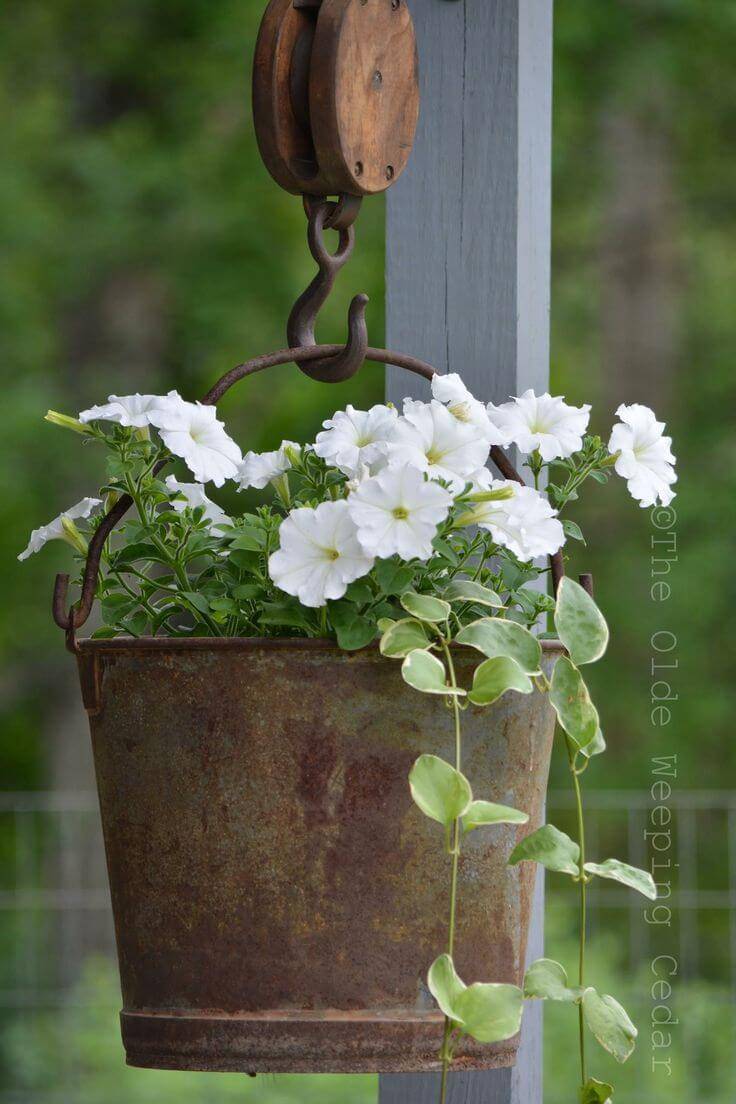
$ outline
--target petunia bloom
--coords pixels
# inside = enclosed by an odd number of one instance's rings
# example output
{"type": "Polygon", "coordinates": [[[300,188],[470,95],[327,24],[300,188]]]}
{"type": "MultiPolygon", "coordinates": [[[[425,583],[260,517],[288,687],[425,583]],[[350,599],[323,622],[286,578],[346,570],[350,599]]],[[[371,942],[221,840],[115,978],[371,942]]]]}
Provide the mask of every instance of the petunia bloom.
{"type": "Polygon", "coordinates": [[[199,483],[213,482],[218,488],[228,479],[236,479],[242,460],[241,450],[225,431],[223,423],[217,420],[215,407],[184,401],[174,392],[149,412],[150,423],[158,428],[161,439],[170,452],[182,458],[199,483]]]}
{"type": "Polygon", "coordinates": [[[620,405],[615,414],[622,420],[613,426],[608,446],[610,454],[620,453],[615,462],[615,471],[626,480],[629,493],[644,507],[650,507],[659,502],[666,506],[674,499],[675,493],[671,488],[677,479],[674,467],[676,459],[671,450],[672,439],[664,434],[665,424],[657,421],[654,412],[647,406],[641,404],[620,405]]]}
{"type": "Polygon", "coordinates": [[[449,411],[459,422],[474,425],[481,431],[490,445],[503,445],[507,443],[506,435],[496,426],[491,421],[485,406],[482,402],[474,397],[457,373],[440,374],[436,373],[432,378],[431,384],[432,394],[435,399],[446,406],[449,411]]]}
{"type": "Polygon", "coordinates": [[[374,558],[365,552],[358,541],[356,528],[349,514],[348,501],[344,500],[322,502],[317,508],[301,507],[291,511],[280,527],[280,549],[269,557],[269,574],[274,583],[283,591],[298,598],[302,605],[313,608],[324,606],[327,600],[341,598],[352,581],[368,573],[373,566],[374,558]]]}
{"type": "Polygon", "coordinates": [[[314,448],[316,454],[351,478],[355,477],[364,464],[374,471],[385,462],[386,445],[398,417],[395,408],[378,404],[366,411],[356,409],[351,405],[323,423],[324,429],[317,435],[314,448]]]}
{"type": "Polygon", "coordinates": [[[458,421],[445,406],[435,400],[428,404],[406,399],[403,415],[395,424],[388,448],[388,462],[391,467],[408,465],[425,472],[433,479],[440,478],[448,482],[453,490],[461,490],[485,464],[489,451],[488,441],[476,426],[458,421]]]}
{"type": "Polygon", "coordinates": [[[239,470],[239,483],[240,489],[252,488],[263,489],[270,483],[279,478],[291,469],[293,465],[289,453],[293,454],[301,452],[301,446],[295,442],[283,441],[278,450],[261,453],[251,451],[245,454],[239,470]]]}
{"type": "Polygon", "coordinates": [[[507,443],[517,445],[523,454],[528,454],[538,450],[542,458],[546,462],[570,456],[582,447],[582,439],[589,423],[590,406],[574,407],[565,403],[562,397],[554,397],[547,393],[538,396],[529,388],[523,395],[499,406],[489,403],[487,409],[491,421],[506,437],[507,443]]]}
{"type": "Polygon", "coordinates": [[[385,469],[377,475],[362,482],[348,499],[349,513],[357,528],[358,539],[365,553],[385,559],[396,554],[406,561],[415,558],[426,560],[432,555],[432,542],[436,535],[438,525],[447,518],[454,497],[438,484],[427,480],[422,473],[411,467],[385,469]]]}
{"type": "Polygon", "coordinates": [[[489,531],[496,543],[509,549],[524,563],[540,556],[553,555],[564,545],[565,537],[562,525],[545,495],[530,487],[511,481],[493,480],[489,473],[483,473],[476,486],[483,490],[513,489],[513,497],[501,500],[473,503],[472,508],[458,520],[463,524],[474,524],[489,531]]]}
{"type": "Polygon", "coordinates": [[[203,508],[207,527],[214,536],[223,536],[224,528],[232,524],[231,520],[220,506],[207,497],[204,491],[204,486],[199,483],[181,483],[172,474],[166,477],[166,486],[172,494],[177,496],[171,502],[172,508],[178,513],[183,513],[186,508],[203,508]]]}
{"type": "Polygon", "coordinates": [[[151,424],[150,414],[155,409],[173,400],[183,401],[176,391],[170,391],[167,396],[133,394],[126,396],[109,396],[107,404],[94,406],[79,413],[79,421],[85,424],[94,421],[111,421],[126,427],[144,428],[151,424]]]}
{"type": "Polygon", "coordinates": [[[19,554],[17,558],[21,561],[25,560],[38,551],[48,542],[55,539],[65,540],[79,551],[84,551],[81,543],[81,536],[78,541],[72,538],[75,528],[68,525],[75,520],[81,518],[87,518],[102,504],[100,499],[87,497],[65,511],[48,524],[32,531],[28,545],[24,551],[19,554]],[[72,528],[71,534],[68,528],[72,528]]]}

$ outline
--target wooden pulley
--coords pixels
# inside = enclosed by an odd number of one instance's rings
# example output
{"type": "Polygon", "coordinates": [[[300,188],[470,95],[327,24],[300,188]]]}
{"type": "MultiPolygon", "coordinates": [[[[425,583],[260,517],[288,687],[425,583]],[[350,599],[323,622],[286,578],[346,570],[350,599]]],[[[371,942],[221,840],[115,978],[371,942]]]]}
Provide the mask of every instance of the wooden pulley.
{"type": "Polygon", "coordinates": [[[412,19],[405,0],[270,0],[262,21],[256,46],[253,77],[253,108],[255,127],[261,156],[275,181],[288,192],[316,195],[348,194],[360,196],[382,192],[396,180],[406,165],[414,139],[419,107],[416,42],[412,19]]]}

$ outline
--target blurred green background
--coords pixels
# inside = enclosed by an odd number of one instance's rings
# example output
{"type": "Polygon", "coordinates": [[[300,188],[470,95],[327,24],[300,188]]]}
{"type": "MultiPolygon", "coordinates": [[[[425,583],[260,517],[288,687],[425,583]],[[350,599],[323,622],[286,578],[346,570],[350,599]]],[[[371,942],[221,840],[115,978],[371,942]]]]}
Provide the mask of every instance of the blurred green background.
{"type": "MultiPolygon", "coordinates": [[[[0,341],[5,388],[0,536],[5,573],[0,624],[2,718],[0,834],[0,1102],[259,1101],[374,1100],[374,1079],[214,1078],[124,1070],[114,1015],[117,1002],[96,827],[84,797],[93,787],[86,733],[72,667],[48,613],[52,578],[67,562],[63,546],[54,544],[22,566],[15,559],[31,529],[92,490],[98,479],[95,453],[41,420],[47,406],[73,413],[116,392],[177,388],[194,398],[223,370],[260,351],[282,347],[287,310],[312,275],[300,203],[274,187],[257,154],[249,113],[249,63],[264,0],[5,0],[0,17],[0,219],[4,256],[0,271],[0,341]]],[[[736,309],[736,4],[729,0],[558,0],[555,20],[552,389],[594,405],[593,428],[606,435],[618,403],[643,400],[669,422],[679,461],[676,558],[669,563],[672,598],[660,606],[649,599],[653,528],[648,513],[632,506],[620,481],[591,493],[582,518],[595,544],[576,553],[576,567],[595,572],[597,593],[614,631],[610,656],[593,677],[611,751],[589,771],[596,833],[623,857],[648,861],[643,832],[652,755],[678,755],[676,847],[680,888],[672,928],[652,929],[637,903],[624,914],[601,895],[593,915],[598,962],[643,1028],[638,1053],[616,1078],[622,1099],[730,1102],[735,1098],[736,830],[733,723],[736,684],[729,616],[736,593],[732,554],[736,524],[736,309]],[[672,1078],[651,1070],[649,961],[672,948],[678,956],[672,1078]],[[650,725],[652,633],[674,633],[672,722],[659,732],[650,725]]],[[[221,407],[232,433],[247,448],[273,447],[284,437],[311,439],[325,416],[346,402],[368,403],[382,396],[381,369],[367,366],[361,378],[338,388],[320,387],[287,366],[241,385],[221,407]]],[[[341,340],[347,303],[356,289],[369,292],[372,340],[382,344],[383,214],[380,199],[363,205],[355,256],[322,320],[321,338],[341,340]]],[[[574,1082],[574,1029],[557,1006],[547,1015],[547,1104],[571,1100],[574,1082]]],[[[568,905],[550,906],[549,953],[573,963],[568,905]]]]}

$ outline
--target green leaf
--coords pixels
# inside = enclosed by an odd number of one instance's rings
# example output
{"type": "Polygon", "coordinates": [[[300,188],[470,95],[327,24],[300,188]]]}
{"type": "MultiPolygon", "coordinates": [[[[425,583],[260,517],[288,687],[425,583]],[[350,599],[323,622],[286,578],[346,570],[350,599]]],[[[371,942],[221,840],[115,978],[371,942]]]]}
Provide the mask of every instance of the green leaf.
{"type": "Polygon", "coordinates": [[[272,625],[282,627],[292,627],[305,629],[309,627],[309,622],[304,608],[296,601],[290,602],[286,601],[282,603],[263,603],[259,619],[263,625],[272,625]]]}
{"type": "Polygon", "coordinates": [[[638,1032],[623,1008],[612,996],[600,994],[592,987],[585,990],[582,999],[582,1003],[585,1020],[589,1028],[602,1047],[606,1050],[620,1063],[624,1063],[633,1051],[638,1032]]]}
{"type": "Polygon", "coordinates": [[[612,1099],[613,1093],[613,1087],[609,1084],[600,1081],[593,1078],[589,1078],[585,1085],[579,1089],[579,1104],[607,1104],[612,1099]]]}
{"type": "Polygon", "coordinates": [[[391,658],[403,658],[416,649],[425,650],[429,643],[424,626],[417,620],[407,618],[396,622],[392,621],[382,636],[380,642],[380,648],[381,654],[391,658]]]}
{"type": "Polygon", "coordinates": [[[449,563],[453,567],[458,565],[459,561],[459,557],[453,548],[442,538],[436,537],[432,542],[432,546],[435,552],[449,563]]]}
{"type": "Polygon", "coordinates": [[[412,798],[425,815],[447,827],[466,812],[472,801],[472,791],[469,783],[463,775],[449,764],[437,756],[424,754],[417,759],[412,768],[409,777],[412,798]]]}
{"type": "Polygon", "coordinates": [[[555,664],[550,687],[549,697],[561,726],[570,738],[582,749],[591,743],[600,731],[599,718],[598,713],[590,698],[587,687],[577,667],[565,656],[561,656],[555,664]]]}
{"type": "Polygon", "coordinates": [[[490,617],[480,619],[463,628],[456,638],[457,642],[471,646],[482,652],[489,659],[504,656],[515,660],[525,673],[534,674],[539,673],[541,660],[541,648],[537,639],[526,629],[515,622],[490,617]]]}
{"type": "Polygon", "coordinates": [[[457,579],[451,581],[443,593],[446,600],[450,602],[470,602],[495,608],[503,608],[503,603],[499,595],[494,591],[472,580],[457,579]]]}
{"type": "Polygon", "coordinates": [[[380,633],[383,635],[389,631],[389,629],[397,623],[395,619],[387,616],[379,618],[377,622],[377,627],[380,633]]]}
{"type": "Polygon", "coordinates": [[[390,560],[379,560],[374,568],[376,580],[382,591],[388,595],[398,595],[402,593],[410,586],[414,573],[414,569],[408,566],[389,559],[390,560]]]}
{"type": "Polygon", "coordinates": [[[602,732],[599,728],[591,742],[579,750],[589,759],[596,755],[603,753],[606,749],[606,742],[602,732]]]}
{"type": "Polygon", "coordinates": [[[600,864],[588,862],[583,866],[587,873],[613,880],[636,890],[651,900],[657,900],[657,889],[653,878],[650,873],[615,859],[609,859],[600,864]]]}
{"type": "Polygon", "coordinates": [[[580,988],[569,988],[566,971],[563,966],[554,960],[542,958],[534,962],[526,972],[524,980],[524,997],[531,999],[545,999],[564,1002],[573,1002],[579,999],[582,992],[580,988]]]}
{"type": "Polygon", "coordinates": [[[256,599],[263,594],[262,585],[251,583],[249,584],[241,584],[234,587],[232,591],[232,595],[235,599],[242,600],[251,600],[256,599]]]}
{"type": "Polygon", "coordinates": [[[369,584],[363,579],[358,579],[351,583],[348,587],[345,594],[345,599],[357,605],[365,605],[371,602],[373,598],[373,593],[369,584]]]}
{"type": "Polygon", "coordinates": [[[415,649],[406,656],[402,665],[402,676],[407,683],[415,689],[425,693],[448,695],[465,696],[466,690],[459,688],[454,689],[447,685],[447,676],[445,668],[442,662],[427,651],[422,649],[415,649]]]}
{"type": "Polygon", "coordinates": [[[564,577],[559,586],[554,620],[560,639],[567,649],[572,660],[577,666],[598,660],[606,650],[609,638],[609,632],[606,622],[595,603],[582,586],[568,577],[564,577]]]}
{"type": "Polygon", "coordinates": [[[229,544],[229,548],[233,550],[258,551],[262,550],[265,546],[266,542],[266,534],[264,530],[251,527],[247,527],[238,530],[237,535],[229,544]]]}
{"type": "Polygon", "coordinates": [[[464,835],[477,828],[489,825],[504,823],[513,824],[522,824],[527,823],[529,819],[528,814],[511,807],[483,800],[476,800],[471,803],[463,817],[463,829],[464,835]]]}
{"type": "Polygon", "coordinates": [[[520,1029],[523,1006],[523,991],[515,985],[492,983],[476,983],[463,990],[453,1003],[461,1019],[461,1027],[463,1031],[482,1043],[490,1043],[504,1040],[514,1036],[520,1029]]]}
{"type": "Polygon", "coordinates": [[[460,1018],[455,1008],[455,1003],[466,987],[456,972],[452,958],[447,954],[441,954],[432,964],[428,973],[428,986],[442,1012],[453,1021],[458,1022],[460,1018]]]}
{"type": "Polygon", "coordinates": [[[562,524],[563,530],[566,536],[579,541],[586,545],[586,542],[583,534],[579,526],[574,522],[568,519],[563,519],[562,524]]]}
{"type": "Polygon", "coordinates": [[[115,638],[118,634],[118,630],[110,626],[103,626],[94,631],[91,635],[91,639],[110,639],[115,638]]]}
{"type": "Polygon", "coordinates": [[[474,673],[473,686],[468,696],[473,704],[482,706],[492,704],[510,689],[523,694],[530,694],[534,688],[532,681],[515,660],[504,656],[499,656],[493,659],[489,659],[480,664],[474,673]]]}
{"type": "Polygon", "coordinates": [[[433,623],[446,621],[452,609],[448,603],[440,599],[427,595],[420,595],[410,590],[400,596],[401,605],[413,616],[425,622],[433,623]]]}
{"type": "Polygon", "coordinates": [[[338,645],[346,651],[352,651],[365,647],[373,641],[376,635],[376,625],[374,621],[360,615],[352,603],[330,603],[330,618],[335,629],[338,645]]]}
{"type": "Polygon", "coordinates": [[[510,866],[524,860],[535,861],[551,870],[576,876],[579,874],[579,864],[580,850],[578,844],[565,834],[552,825],[545,825],[526,837],[514,848],[508,861],[510,866]]]}
{"type": "Polygon", "coordinates": [[[210,609],[209,602],[203,594],[193,591],[182,592],[182,595],[193,608],[204,614],[208,614],[210,609]]]}
{"type": "Polygon", "coordinates": [[[111,565],[112,570],[122,570],[126,564],[132,564],[141,560],[162,563],[167,563],[166,559],[152,543],[142,542],[129,545],[119,550],[114,556],[111,565]]]}

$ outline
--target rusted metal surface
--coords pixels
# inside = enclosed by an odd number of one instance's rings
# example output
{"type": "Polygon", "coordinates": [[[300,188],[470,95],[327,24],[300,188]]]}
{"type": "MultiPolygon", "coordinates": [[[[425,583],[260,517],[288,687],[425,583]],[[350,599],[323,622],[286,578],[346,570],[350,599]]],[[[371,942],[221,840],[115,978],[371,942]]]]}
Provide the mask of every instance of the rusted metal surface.
{"type": "MultiPolygon", "coordinates": [[[[425,984],[427,967],[445,943],[449,869],[440,827],[422,816],[410,800],[407,775],[418,753],[453,754],[450,715],[437,700],[406,688],[397,665],[370,648],[351,655],[324,641],[156,640],[81,641],[78,658],[89,712],[118,946],[123,997],[122,1030],[130,1064],[164,1068],[259,1071],[404,1071],[436,1069],[443,1024],[425,984]]],[[[469,835],[461,862],[456,961],[460,974],[470,980],[521,981],[535,870],[531,863],[509,868],[505,860],[520,836],[540,826],[554,724],[547,697],[535,693],[464,713],[464,768],[478,796],[519,807],[531,814],[528,827],[501,826],[469,835]]],[[[458,1068],[486,1068],[513,1063],[517,1039],[493,1047],[464,1042],[458,1049],[458,1068]]],[[[459,652],[459,678],[468,681],[475,658],[459,652]]],[[[559,646],[545,642],[545,662],[549,667],[559,646]]]]}

